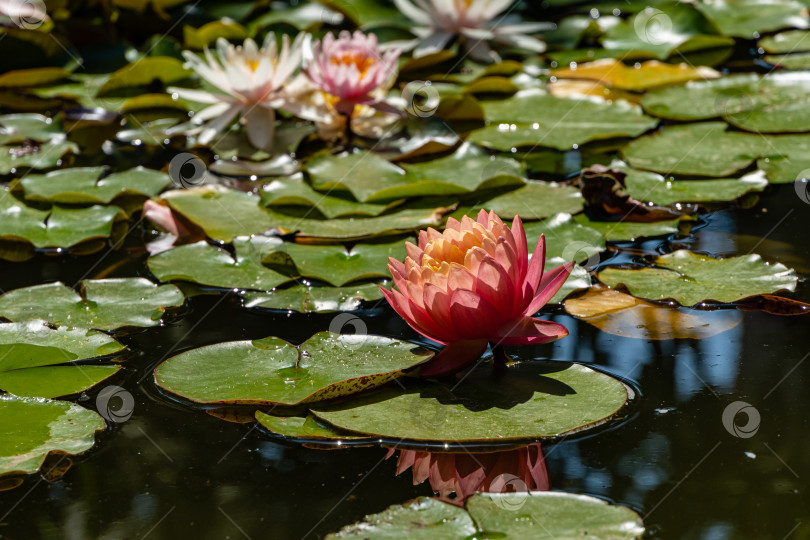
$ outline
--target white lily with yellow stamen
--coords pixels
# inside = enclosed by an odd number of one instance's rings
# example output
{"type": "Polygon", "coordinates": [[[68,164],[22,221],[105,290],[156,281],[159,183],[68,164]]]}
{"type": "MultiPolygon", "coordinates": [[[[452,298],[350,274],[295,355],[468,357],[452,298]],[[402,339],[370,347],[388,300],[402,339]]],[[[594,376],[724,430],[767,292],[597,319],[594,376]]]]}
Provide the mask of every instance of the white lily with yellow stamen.
{"type": "Polygon", "coordinates": [[[544,42],[527,34],[555,28],[553,23],[522,23],[517,15],[504,12],[515,0],[393,0],[402,13],[420,26],[410,29],[417,36],[415,40],[388,42],[385,47],[395,46],[404,50],[414,49],[414,57],[423,56],[443,50],[453,37],[460,36],[465,38],[465,45],[473,58],[490,61],[499,59],[498,55],[490,48],[488,41],[517,47],[539,53],[545,50],[544,42]]]}
{"type": "Polygon", "coordinates": [[[193,121],[203,126],[197,140],[201,144],[207,144],[226,129],[239,114],[244,125],[248,139],[252,145],[260,149],[269,150],[272,145],[275,127],[275,110],[285,105],[284,83],[295,73],[301,63],[302,45],[305,34],[299,34],[291,44],[288,35],[283,35],[280,51],[274,34],[270,32],[265,39],[261,48],[251,39],[246,39],[242,46],[234,46],[221,37],[216,43],[216,55],[206,48],[204,52],[204,58],[188,51],[183,52],[188,67],[223,93],[170,87],[169,91],[185,99],[210,105],[196,114],[193,121]]]}

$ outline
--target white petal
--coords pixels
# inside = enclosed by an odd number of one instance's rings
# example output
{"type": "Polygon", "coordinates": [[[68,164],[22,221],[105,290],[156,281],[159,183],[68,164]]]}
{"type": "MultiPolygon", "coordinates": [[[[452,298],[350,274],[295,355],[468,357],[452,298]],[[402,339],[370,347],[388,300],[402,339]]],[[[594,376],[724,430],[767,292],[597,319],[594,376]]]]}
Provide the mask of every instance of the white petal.
{"type": "Polygon", "coordinates": [[[272,148],[275,129],[275,111],[271,108],[267,107],[257,106],[248,111],[243,120],[246,125],[246,132],[248,139],[253,146],[259,149],[268,151],[272,148]]]}
{"type": "Polygon", "coordinates": [[[453,36],[450,32],[438,31],[420,42],[413,54],[415,58],[438,52],[444,49],[447,44],[453,36]]]}
{"type": "Polygon", "coordinates": [[[203,130],[197,140],[198,144],[207,145],[232,122],[241,109],[241,107],[237,105],[231,105],[222,115],[205,125],[203,130]]]}
{"type": "Polygon", "coordinates": [[[417,23],[431,26],[433,22],[429,14],[424,11],[413,4],[408,0],[394,0],[396,7],[407,17],[417,23]]]}

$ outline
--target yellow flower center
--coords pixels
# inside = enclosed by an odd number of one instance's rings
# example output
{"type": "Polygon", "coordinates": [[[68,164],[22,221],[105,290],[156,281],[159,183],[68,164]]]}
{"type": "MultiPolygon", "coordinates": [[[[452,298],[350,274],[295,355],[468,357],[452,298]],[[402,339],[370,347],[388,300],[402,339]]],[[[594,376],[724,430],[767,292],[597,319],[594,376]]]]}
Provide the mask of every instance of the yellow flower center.
{"type": "Polygon", "coordinates": [[[482,248],[486,249],[485,240],[490,240],[486,243],[494,246],[496,239],[492,232],[476,223],[471,230],[458,231],[449,229],[444,231],[441,238],[437,238],[427,243],[424,249],[424,255],[422,261],[422,268],[447,275],[452,263],[456,263],[465,266],[467,261],[467,253],[474,248],[482,248]]]}
{"type": "Polygon", "coordinates": [[[359,72],[361,80],[365,76],[368,70],[376,63],[376,59],[366,55],[357,51],[346,51],[332,57],[331,62],[336,65],[354,65],[359,72]]]}

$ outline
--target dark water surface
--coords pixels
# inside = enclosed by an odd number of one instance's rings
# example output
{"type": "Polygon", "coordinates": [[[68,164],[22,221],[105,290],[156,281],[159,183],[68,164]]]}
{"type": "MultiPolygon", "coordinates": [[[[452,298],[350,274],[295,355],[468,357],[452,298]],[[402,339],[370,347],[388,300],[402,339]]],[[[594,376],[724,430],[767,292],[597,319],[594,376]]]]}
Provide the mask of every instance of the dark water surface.
{"type": "MultiPolygon", "coordinates": [[[[628,380],[641,391],[624,424],[589,436],[544,446],[553,489],[600,496],[632,507],[643,516],[650,538],[719,540],[810,538],[810,503],[807,486],[810,476],[810,316],[782,317],[756,312],[734,312],[740,324],[707,340],[648,341],[608,335],[559,311],[551,315],[570,329],[570,337],[551,345],[512,351],[520,357],[591,363],[628,380]],[[723,410],[734,401],[748,402],[759,413],[760,423],[753,437],[738,437],[722,425],[723,410]]],[[[103,432],[94,450],[77,458],[65,476],[51,484],[34,475],[18,488],[0,494],[0,538],[222,538],[317,539],[366,515],[431,491],[429,485],[412,486],[410,473],[395,477],[395,460],[385,460],[386,450],[379,447],[316,451],[274,439],[257,428],[223,421],[171,401],[154,386],[150,371],[168,355],[215,342],[277,335],[296,342],[328,327],[332,317],[257,313],[241,310],[237,295],[196,297],[162,327],[122,336],[132,351],[121,376],[111,381],[131,391],[136,401],[132,418],[103,432]]],[[[782,262],[806,275],[810,266],[810,206],[801,203],[791,185],[771,187],[754,209],[719,211],[704,217],[704,224],[688,238],[640,243],[639,248],[668,250],[681,246],[716,255],[759,253],[767,260],[782,262]]],[[[0,285],[5,290],[57,279],[72,285],[79,278],[146,275],[143,253],[133,249],[89,259],[38,258],[25,264],[0,263],[0,285]]],[[[412,339],[417,337],[388,309],[361,314],[370,332],[412,339]]],[[[793,297],[810,302],[810,288],[803,280],[793,297]]],[[[81,403],[93,409],[95,394],[81,403]]]]}

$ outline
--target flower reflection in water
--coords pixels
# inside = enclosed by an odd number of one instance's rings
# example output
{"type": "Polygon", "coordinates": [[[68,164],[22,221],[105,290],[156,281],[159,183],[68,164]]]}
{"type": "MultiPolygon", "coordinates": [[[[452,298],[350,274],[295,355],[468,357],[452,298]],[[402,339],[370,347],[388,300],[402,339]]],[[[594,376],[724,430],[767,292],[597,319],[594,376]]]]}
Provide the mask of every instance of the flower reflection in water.
{"type": "MultiPolygon", "coordinates": [[[[428,480],[433,491],[448,502],[463,504],[464,500],[477,492],[492,492],[499,493],[537,491],[545,491],[550,489],[548,474],[540,443],[534,443],[520,448],[494,452],[479,453],[462,450],[458,452],[432,452],[401,449],[398,458],[396,475],[400,475],[411,468],[414,486],[428,480]],[[451,500],[451,494],[456,494],[451,500]]],[[[388,458],[392,457],[396,449],[389,449],[388,458]]]]}

